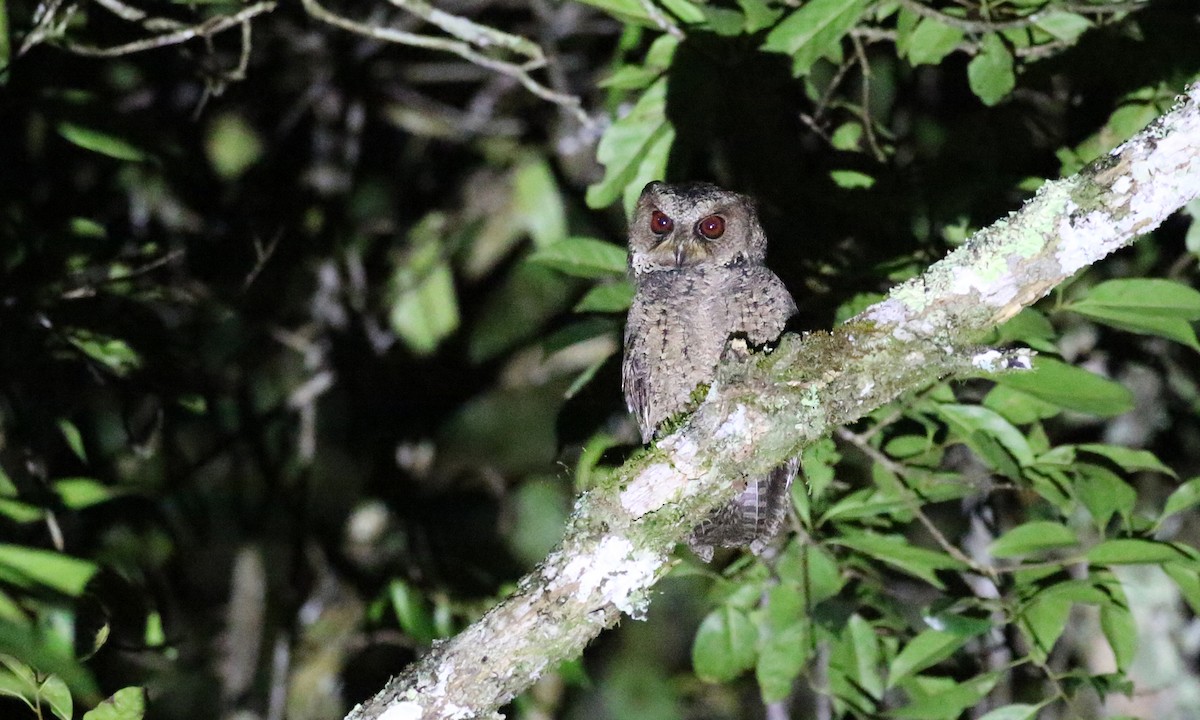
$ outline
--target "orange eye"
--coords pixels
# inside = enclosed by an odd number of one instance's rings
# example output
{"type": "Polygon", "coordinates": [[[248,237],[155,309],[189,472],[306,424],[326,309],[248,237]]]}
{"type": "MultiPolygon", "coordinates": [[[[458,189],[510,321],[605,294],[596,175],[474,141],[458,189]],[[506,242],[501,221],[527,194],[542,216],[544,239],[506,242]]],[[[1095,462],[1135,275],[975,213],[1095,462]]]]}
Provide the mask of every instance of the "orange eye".
{"type": "Polygon", "coordinates": [[[710,240],[715,240],[723,235],[725,228],[725,221],[719,215],[712,215],[701,220],[697,227],[701,235],[710,240]]]}
{"type": "Polygon", "coordinates": [[[661,211],[656,210],[652,212],[650,219],[650,228],[653,233],[659,235],[665,234],[669,232],[673,229],[673,220],[661,211]]]}

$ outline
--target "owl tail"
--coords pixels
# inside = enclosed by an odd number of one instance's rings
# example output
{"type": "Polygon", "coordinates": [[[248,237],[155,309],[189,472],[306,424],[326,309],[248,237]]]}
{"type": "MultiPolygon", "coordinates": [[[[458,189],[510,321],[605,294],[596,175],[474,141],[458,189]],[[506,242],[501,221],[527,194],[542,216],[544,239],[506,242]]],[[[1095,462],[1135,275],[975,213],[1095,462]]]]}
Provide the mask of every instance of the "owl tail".
{"type": "Polygon", "coordinates": [[[763,552],[779,531],[786,517],[790,499],[790,487],[798,469],[798,459],[793,459],[785,464],[777,467],[768,474],[750,480],[745,490],[725,506],[716,509],[702,522],[694,528],[687,541],[689,548],[704,562],[711,561],[715,547],[748,547],[756,554],[763,552]]]}

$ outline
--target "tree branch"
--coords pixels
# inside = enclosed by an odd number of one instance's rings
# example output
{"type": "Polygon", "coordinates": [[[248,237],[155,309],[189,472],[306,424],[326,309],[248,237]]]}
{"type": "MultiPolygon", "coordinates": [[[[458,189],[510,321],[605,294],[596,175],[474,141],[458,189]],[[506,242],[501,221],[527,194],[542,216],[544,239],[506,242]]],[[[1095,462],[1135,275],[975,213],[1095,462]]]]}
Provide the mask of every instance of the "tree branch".
{"type": "Polygon", "coordinates": [[[520,582],[516,592],[455,638],[441,643],[348,716],[351,720],[485,717],[564,660],[577,656],[591,639],[624,614],[640,618],[649,602],[649,589],[670,568],[672,547],[712,508],[728,500],[737,491],[728,478],[769,469],[798,454],[803,447],[908,391],[947,376],[1002,371],[1013,356],[979,349],[973,345],[985,333],[1080,270],[1158,226],[1172,212],[1200,194],[1200,86],[1196,84],[1174,109],[1129,141],[1071,178],[1048,183],[1019,211],[985,229],[919,277],[897,286],[886,299],[832,331],[786,337],[773,354],[722,366],[704,401],[679,429],[627,463],[606,482],[580,497],[558,548],[520,582]]]}

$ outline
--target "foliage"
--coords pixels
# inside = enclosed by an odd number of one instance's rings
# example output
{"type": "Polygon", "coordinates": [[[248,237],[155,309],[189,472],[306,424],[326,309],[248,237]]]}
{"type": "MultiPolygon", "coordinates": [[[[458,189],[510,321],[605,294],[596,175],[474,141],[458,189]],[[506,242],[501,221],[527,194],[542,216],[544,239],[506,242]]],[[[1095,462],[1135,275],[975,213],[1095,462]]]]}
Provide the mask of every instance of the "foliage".
{"type": "MultiPolygon", "coordinates": [[[[572,498],[637,449],[638,437],[619,400],[620,321],[633,293],[624,275],[624,213],[649,179],[708,179],[757,197],[771,243],[770,263],[802,302],[797,328],[828,328],[1016,206],[1045,178],[1074,172],[1155,118],[1200,71],[1197,18],[1189,0],[976,0],[636,1],[392,4],[66,2],[0,3],[0,538],[0,715],[92,720],[229,715],[336,717],[419,652],[478,616],[556,541],[572,498]]],[[[1035,371],[922,388],[804,453],[792,532],[767,559],[727,553],[712,568],[684,561],[662,585],[646,623],[628,623],[513,704],[516,717],[753,717],[767,704],[799,716],[1006,720],[1124,714],[1195,716],[1197,650],[1185,642],[1200,610],[1196,512],[1200,502],[1199,226],[1196,203],[1172,222],[1010,320],[987,342],[1039,350],[1035,371]]]]}

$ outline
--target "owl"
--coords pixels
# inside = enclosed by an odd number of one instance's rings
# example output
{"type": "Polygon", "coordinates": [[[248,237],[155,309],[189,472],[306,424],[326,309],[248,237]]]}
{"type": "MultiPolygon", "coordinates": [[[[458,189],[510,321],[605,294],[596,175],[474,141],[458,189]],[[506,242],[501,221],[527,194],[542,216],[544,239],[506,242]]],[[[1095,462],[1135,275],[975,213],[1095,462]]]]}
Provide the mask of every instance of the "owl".
{"type": "MultiPolygon", "coordinates": [[[[782,282],[764,263],[767,241],[751,199],[706,183],[670,184],[651,182],[642,190],[628,233],[629,264],[636,290],[625,327],[622,384],[628,408],[636,416],[644,442],[649,442],[667,419],[686,408],[696,387],[713,381],[719,360],[731,347],[760,346],[776,340],[797,306],[782,282]]],[[[689,535],[688,545],[703,561],[710,561],[715,547],[744,547],[760,553],[778,531],[786,514],[789,487],[798,469],[795,459],[763,475],[734,479],[744,490],[726,506],[717,509],[689,535]]]]}

